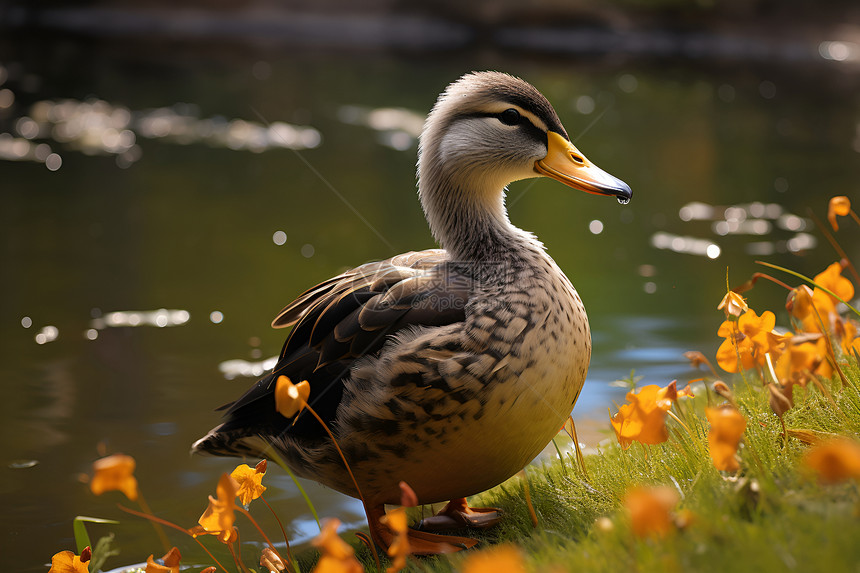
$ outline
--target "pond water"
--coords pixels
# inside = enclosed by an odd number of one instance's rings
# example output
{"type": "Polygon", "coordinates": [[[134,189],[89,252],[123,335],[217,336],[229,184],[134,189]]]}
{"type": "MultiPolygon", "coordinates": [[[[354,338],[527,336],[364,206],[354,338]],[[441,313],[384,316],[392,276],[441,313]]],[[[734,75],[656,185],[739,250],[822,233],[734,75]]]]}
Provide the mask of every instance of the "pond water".
{"type": "MultiPolygon", "coordinates": [[[[496,51],[400,56],[375,52],[302,53],[261,48],[227,49],[209,45],[161,46],[112,40],[84,40],[59,36],[8,43],[0,67],[0,182],[0,260],[2,264],[0,379],[5,397],[0,404],[0,490],[5,514],[0,530],[7,571],[40,571],[56,550],[73,549],[72,520],[76,514],[121,519],[122,526],[92,526],[94,537],[114,529],[124,554],[113,566],[142,560],[161,550],[149,524],[116,510],[119,494],[93,497],[79,479],[102,450],[134,455],[142,491],[157,514],[188,527],[194,524],[221,474],[238,461],[188,456],[190,444],[219,421],[214,408],[238,396],[255,378],[246,375],[280,350],[285,332],[268,328],[276,312],[306,287],[359,263],[434,246],[415,195],[415,134],[441,88],[469,69],[501,69],[522,76],[544,91],[582,152],[635,189],[630,205],[577,192],[545,179],[511,184],[507,200],[512,221],[537,234],[577,287],[589,311],[595,348],[588,383],[573,415],[606,427],[606,409],[625,394],[611,382],[635,374],[656,385],[696,377],[681,353],[697,349],[712,357],[718,344],[716,304],[725,290],[727,267],[733,285],[750,277],[758,257],[812,275],[837,258],[810,218],[809,208],[822,218],[830,195],[858,196],[860,135],[856,64],[829,61],[754,63],[738,60],[604,58],[563,55],[524,57],[496,51]]],[[[308,539],[317,527],[289,478],[273,467],[267,494],[295,539],[308,539]]],[[[360,526],[363,518],[357,502],[306,483],[319,514],[360,526]]],[[[749,294],[752,306],[778,308],[784,292],[764,285],[749,294]]],[[[171,535],[173,541],[194,555],[188,540],[171,535]]],[[[842,245],[857,256],[857,244],[842,245]]]]}

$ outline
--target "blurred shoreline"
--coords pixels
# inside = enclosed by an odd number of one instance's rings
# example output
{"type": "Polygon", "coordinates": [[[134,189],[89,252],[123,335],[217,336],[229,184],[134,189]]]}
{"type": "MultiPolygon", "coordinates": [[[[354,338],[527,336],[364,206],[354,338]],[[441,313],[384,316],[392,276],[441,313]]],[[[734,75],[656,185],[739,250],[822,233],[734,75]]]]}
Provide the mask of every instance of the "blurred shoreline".
{"type": "Polygon", "coordinates": [[[723,2],[715,4],[661,0],[649,3],[626,0],[604,2],[541,0],[526,5],[512,1],[469,3],[440,0],[412,3],[388,0],[368,0],[360,2],[233,2],[201,1],[179,3],[110,1],[77,5],[22,2],[0,7],[0,28],[14,31],[61,32],[94,37],[133,38],[148,41],[225,42],[264,47],[295,47],[330,50],[395,50],[416,52],[474,50],[492,50],[542,54],[617,55],[643,57],[802,63],[831,59],[860,63],[860,24],[860,8],[855,2],[830,2],[826,11],[800,2],[723,2]],[[838,42],[838,49],[829,53],[828,44],[838,42]]]}

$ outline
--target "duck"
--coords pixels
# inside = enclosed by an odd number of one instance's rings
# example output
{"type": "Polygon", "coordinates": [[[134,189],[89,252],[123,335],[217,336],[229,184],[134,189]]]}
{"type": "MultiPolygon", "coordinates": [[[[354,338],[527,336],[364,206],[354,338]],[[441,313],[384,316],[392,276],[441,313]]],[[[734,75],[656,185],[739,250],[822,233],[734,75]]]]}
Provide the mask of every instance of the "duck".
{"type": "MultiPolygon", "coordinates": [[[[419,504],[447,503],[437,515],[425,522],[485,528],[502,519],[499,509],[470,507],[465,499],[502,483],[528,465],[560,430],[581,393],[590,361],[592,340],[584,304],[571,282],[534,235],[513,225],[504,206],[507,184],[524,178],[549,177],[573,189],[630,202],[631,187],[590,162],[574,145],[549,101],[530,83],[501,71],[467,72],[444,89],[426,118],[418,146],[418,197],[438,249],[409,252],[353,268],[304,291],[273,319],[273,328],[291,328],[273,370],[226,407],[222,422],[193,444],[194,453],[252,458],[280,458],[298,475],[363,501],[372,540],[387,549],[395,537],[385,524],[385,506],[401,504],[401,483],[409,484],[419,504]],[[275,390],[280,377],[309,383],[308,403],[320,419],[303,410],[288,418],[276,410],[275,390]]],[[[424,527],[407,532],[413,554],[436,554],[468,548],[478,542],[470,537],[443,535],[424,527]]]]}

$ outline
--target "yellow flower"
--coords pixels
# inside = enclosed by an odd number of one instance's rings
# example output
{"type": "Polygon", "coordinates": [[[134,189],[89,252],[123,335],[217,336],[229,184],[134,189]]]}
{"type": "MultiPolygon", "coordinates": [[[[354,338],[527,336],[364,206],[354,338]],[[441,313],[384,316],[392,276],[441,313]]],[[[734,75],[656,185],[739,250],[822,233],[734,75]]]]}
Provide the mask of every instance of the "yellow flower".
{"type": "MultiPolygon", "coordinates": [[[[848,301],[854,296],[854,286],[849,280],[841,275],[842,267],[841,263],[835,262],[828,266],[825,270],[814,277],[814,282],[819,285],[826,288],[838,296],[843,300],[848,301]]],[[[824,318],[825,313],[835,313],[836,309],[837,299],[821,289],[816,287],[813,292],[813,302],[816,307],[824,318]]]]}
{"type": "Polygon", "coordinates": [[[500,545],[487,550],[472,553],[468,558],[463,561],[462,568],[462,573],[525,573],[526,569],[524,559],[521,553],[516,547],[509,545],[500,545]]]}
{"type": "Polygon", "coordinates": [[[321,533],[310,542],[321,550],[321,556],[312,573],[363,573],[364,569],[355,556],[354,549],[342,540],[336,533],[340,525],[340,521],[336,519],[325,520],[321,533]]]}
{"type": "Polygon", "coordinates": [[[235,499],[237,495],[237,486],[232,477],[225,473],[221,477],[216,489],[217,499],[209,495],[209,505],[198,520],[199,525],[189,530],[193,536],[204,534],[216,535],[222,542],[228,543],[233,537],[233,526],[235,522],[235,499]]]}
{"type": "Polygon", "coordinates": [[[162,557],[163,565],[155,562],[153,554],[147,558],[146,563],[145,573],[179,573],[180,570],[179,565],[181,559],[181,555],[177,547],[173,547],[169,552],[162,557]]]}
{"type": "Polygon", "coordinates": [[[746,300],[739,294],[733,291],[728,291],[719,304],[717,308],[719,310],[724,310],[725,314],[738,317],[749,309],[746,300]]]}
{"type": "Polygon", "coordinates": [[[89,571],[87,563],[91,560],[91,550],[87,546],[82,552],[81,556],[76,555],[70,551],[62,551],[57,553],[52,557],[51,566],[48,573],[88,573],[89,571]]]}
{"type": "Polygon", "coordinates": [[[277,380],[275,393],[276,407],[277,411],[286,418],[290,418],[302,410],[307,404],[310,392],[310,387],[308,381],[303,381],[298,384],[293,384],[289,378],[285,376],[280,376],[277,380]]]}
{"type": "Polygon", "coordinates": [[[742,436],[746,428],[746,420],[734,406],[724,406],[717,408],[705,408],[706,416],[711,426],[708,437],[710,455],[715,467],[721,471],[736,471],[740,468],[735,456],[742,436]]]}
{"type": "Polygon", "coordinates": [[[673,530],[672,510],[678,502],[679,496],[675,490],[666,486],[652,487],[636,486],[625,495],[624,504],[626,509],[630,516],[632,532],[639,537],[660,537],[664,536],[673,530]]]}
{"type": "Polygon", "coordinates": [[[408,528],[407,517],[405,507],[399,507],[390,511],[379,520],[387,526],[394,535],[394,538],[387,551],[387,553],[392,560],[392,566],[386,569],[386,573],[396,573],[406,567],[406,560],[411,551],[408,538],[408,528]]]}
{"type": "Polygon", "coordinates": [[[847,216],[851,211],[851,204],[849,198],[845,196],[835,196],[830,199],[827,218],[835,232],[840,228],[838,227],[837,216],[847,216]]]}
{"type": "Polygon", "coordinates": [[[94,475],[90,483],[90,489],[96,496],[108,491],[122,491],[132,502],[138,498],[138,483],[133,474],[135,469],[135,460],[131,456],[120,454],[115,454],[100,459],[93,463],[94,475]]]}
{"type": "Polygon", "coordinates": [[[815,445],[807,452],[803,459],[803,463],[817,474],[820,481],[824,483],[834,483],[850,479],[860,479],[860,444],[856,440],[845,438],[839,438],[815,445]]]}
{"type": "Polygon", "coordinates": [[[236,467],[231,474],[232,479],[238,484],[237,495],[240,499],[241,504],[247,506],[251,501],[260,497],[267,488],[261,484],[262,479],[266,471],[266,460],[263,460],[253,469],[246,464],[242,464],[236,467]]]}
{"type": "Polygon", "coordinates": [[[725,370],[729,372],[738,372],[738,366],[744,369],[749,369],[757,365],[764,365],[766,361],[765,354],[770,353],[777,356],[782,338],[773,332],[775,325],[775,315],[769,311],[764,311],[760,317],[751,309],[746,312],[735,322],[727,320],[722,323],[717,334],[725,339],[717,351],[717,362],[725,370]]]}
{"type": "Polygon", "coordinates": [[[639,393],[629,392],[626,397],[629,403],[619,407],[619,411],[611,417],[611,423],[622,448],[627,449],[634,440],[644,444],[658,444],[664,442],[668,439],[668,431],[665,425],[666,413],[677,398],[676,381],[663,388],[656,385],[649,385],[640,389],[639,393]]]}

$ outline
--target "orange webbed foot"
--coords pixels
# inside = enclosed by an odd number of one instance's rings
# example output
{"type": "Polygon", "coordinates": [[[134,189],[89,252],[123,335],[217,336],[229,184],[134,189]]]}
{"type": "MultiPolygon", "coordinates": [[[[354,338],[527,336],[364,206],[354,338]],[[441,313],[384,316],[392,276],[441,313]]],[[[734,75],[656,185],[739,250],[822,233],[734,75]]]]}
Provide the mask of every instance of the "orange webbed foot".
{"type": "MultiPolygon", "coordinates": [[[[431,555],[456,552],[473,547],[477,544],[478,540],[466,537],[440,535],[412,529],[408,529],[407,535],[410,549],[410,553],[417,555],[431,555]]],[[[386,551],[394,540],[394,535],[388,527],[380,522],[380,518],[386,514],[383,505],[367,509],[368,524],[371,536],[374,542],[386,551]]]]}
{"type": "Polygon", "coordinates": [[[441,511],[432,517],[423,519],[418,526],[422,531],[433,531],[463,527],[482,529],[488,528],[500,522],[502,517],[502,510],[495,508],[477,508],[469,507],[464,497],[451,500],[441,511]]]}

